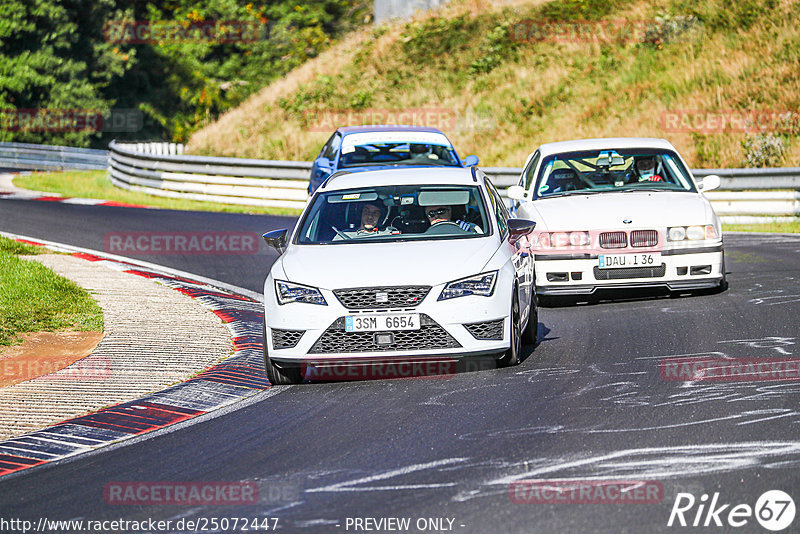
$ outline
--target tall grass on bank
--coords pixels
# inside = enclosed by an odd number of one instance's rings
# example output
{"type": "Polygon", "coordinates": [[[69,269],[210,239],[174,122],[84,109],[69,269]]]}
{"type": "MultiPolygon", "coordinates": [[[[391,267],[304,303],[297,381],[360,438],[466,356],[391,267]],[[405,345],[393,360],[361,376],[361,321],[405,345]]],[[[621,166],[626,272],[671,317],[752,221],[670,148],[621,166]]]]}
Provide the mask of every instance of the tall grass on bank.
{"type": "Polygon", "coordinates": [[[624,136],[667,137],[694,167],[740,167],[754,161],[787,166],[800,165],[800,127],[796,109],[800,109],[800,79],[797,60],[800,55],[800,2],[769,0],[673,0],[652,2],[648,0],[519,0],[511,4],[456,0],[446,9],[418,16],[409,21],[361,31],[262,90],[238,108],[192,136],[188,147],[193,153],[293,160],[312,160],[333,128],[324,119],[339,110],[368,113],[372,110],[433,109],[449,118],[433,125],[445,130],[461,154],[477,153],[486,166],[521,166],[527,156],[539,143],[578,138],[624,136]],[[704,114],[727,118],[737,113],[793,111],[796,115],[785,124],[768,123],[765,130],[736,128],[714,130],[714,124],[702,124],[704,114]],[[767,134],[779,140],[778,160],[753,157],[754,137],[767,134]],[[667,112],[688,113],[692,128],[668,128],[664,118],[667,112]],[[542,39],[525,28],[544,31],[542,39]]]}

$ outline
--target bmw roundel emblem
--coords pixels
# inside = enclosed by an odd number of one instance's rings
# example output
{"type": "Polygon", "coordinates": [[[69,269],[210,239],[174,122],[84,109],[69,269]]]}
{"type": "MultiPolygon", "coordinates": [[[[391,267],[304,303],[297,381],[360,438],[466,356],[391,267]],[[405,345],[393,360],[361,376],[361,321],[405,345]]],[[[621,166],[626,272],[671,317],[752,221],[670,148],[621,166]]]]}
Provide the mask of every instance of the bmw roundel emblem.
{"type": "Polygon", "coordinates": [[[624,219],[623,222],[625,224],[631,224],[632,222],[632,220],[630,219],[624,219]]]}

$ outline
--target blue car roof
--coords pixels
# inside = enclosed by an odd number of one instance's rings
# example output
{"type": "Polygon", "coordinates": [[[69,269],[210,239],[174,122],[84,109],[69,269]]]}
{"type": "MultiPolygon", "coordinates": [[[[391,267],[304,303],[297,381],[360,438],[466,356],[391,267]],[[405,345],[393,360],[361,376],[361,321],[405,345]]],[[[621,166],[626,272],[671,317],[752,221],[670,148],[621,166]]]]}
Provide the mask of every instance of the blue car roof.
{"type": "Polygon", "coordinates": [[[443,134],[443,132],[437,128],[405,125],[364,125],[360,126],[351,126],[338,128],[337,131],[345,135],[357,133],[377,132],[396,131],[421,132],[439,133],[443,134]]]}

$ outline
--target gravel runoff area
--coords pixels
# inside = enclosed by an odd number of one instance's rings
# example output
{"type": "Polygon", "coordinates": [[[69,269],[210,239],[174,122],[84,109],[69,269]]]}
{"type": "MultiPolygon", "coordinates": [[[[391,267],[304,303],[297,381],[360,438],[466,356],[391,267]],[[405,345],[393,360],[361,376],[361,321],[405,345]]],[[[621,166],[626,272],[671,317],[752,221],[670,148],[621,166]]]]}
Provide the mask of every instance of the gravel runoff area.
{"type": "Polygon", "coordinates": [[[103,407],[129,401],[184,380],[229,356],[232,351],[231,335],[218,316],[190,297],[137,275],[116,271],[104,265],[68,255],[47,254],[27,258],[41,263],[88,290],[104,312],[105,336],[91,355],[55,373],[0,389],[0,440],[24,434],[103,407]]]}

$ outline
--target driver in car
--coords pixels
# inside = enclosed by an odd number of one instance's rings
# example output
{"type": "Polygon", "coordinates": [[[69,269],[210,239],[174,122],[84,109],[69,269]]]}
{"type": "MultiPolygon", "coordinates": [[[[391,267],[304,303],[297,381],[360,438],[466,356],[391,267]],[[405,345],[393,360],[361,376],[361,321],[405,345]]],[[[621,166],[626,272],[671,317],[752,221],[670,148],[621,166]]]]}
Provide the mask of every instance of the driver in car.
{"type": "Polygon", "coordinates": [[[361,221],[360,226],[357,231],[359,233],[379,232],[379,226],[380,222],[383,217],[384,211],[380,204],[376,202],[371,202],[363,205],[361,213],[361,221]]]}
{"type": "Polygon", "coordinates": [[[654,157],[650,156],[646,156],[636,160],[635,165],[636,174],[639,182],[647,181],[658,182],[664,181],[663,177],[656,173],[656,162],[654,157]]]}
{"type": "Polygon", "coordinates": [[[425,209],[431,227],[443,223],[452,223],[457,225],[467,232],[483,233],[481,228],[476,224],[461,220],[452,221],[452,206],[431,206],[425,209]]]}

